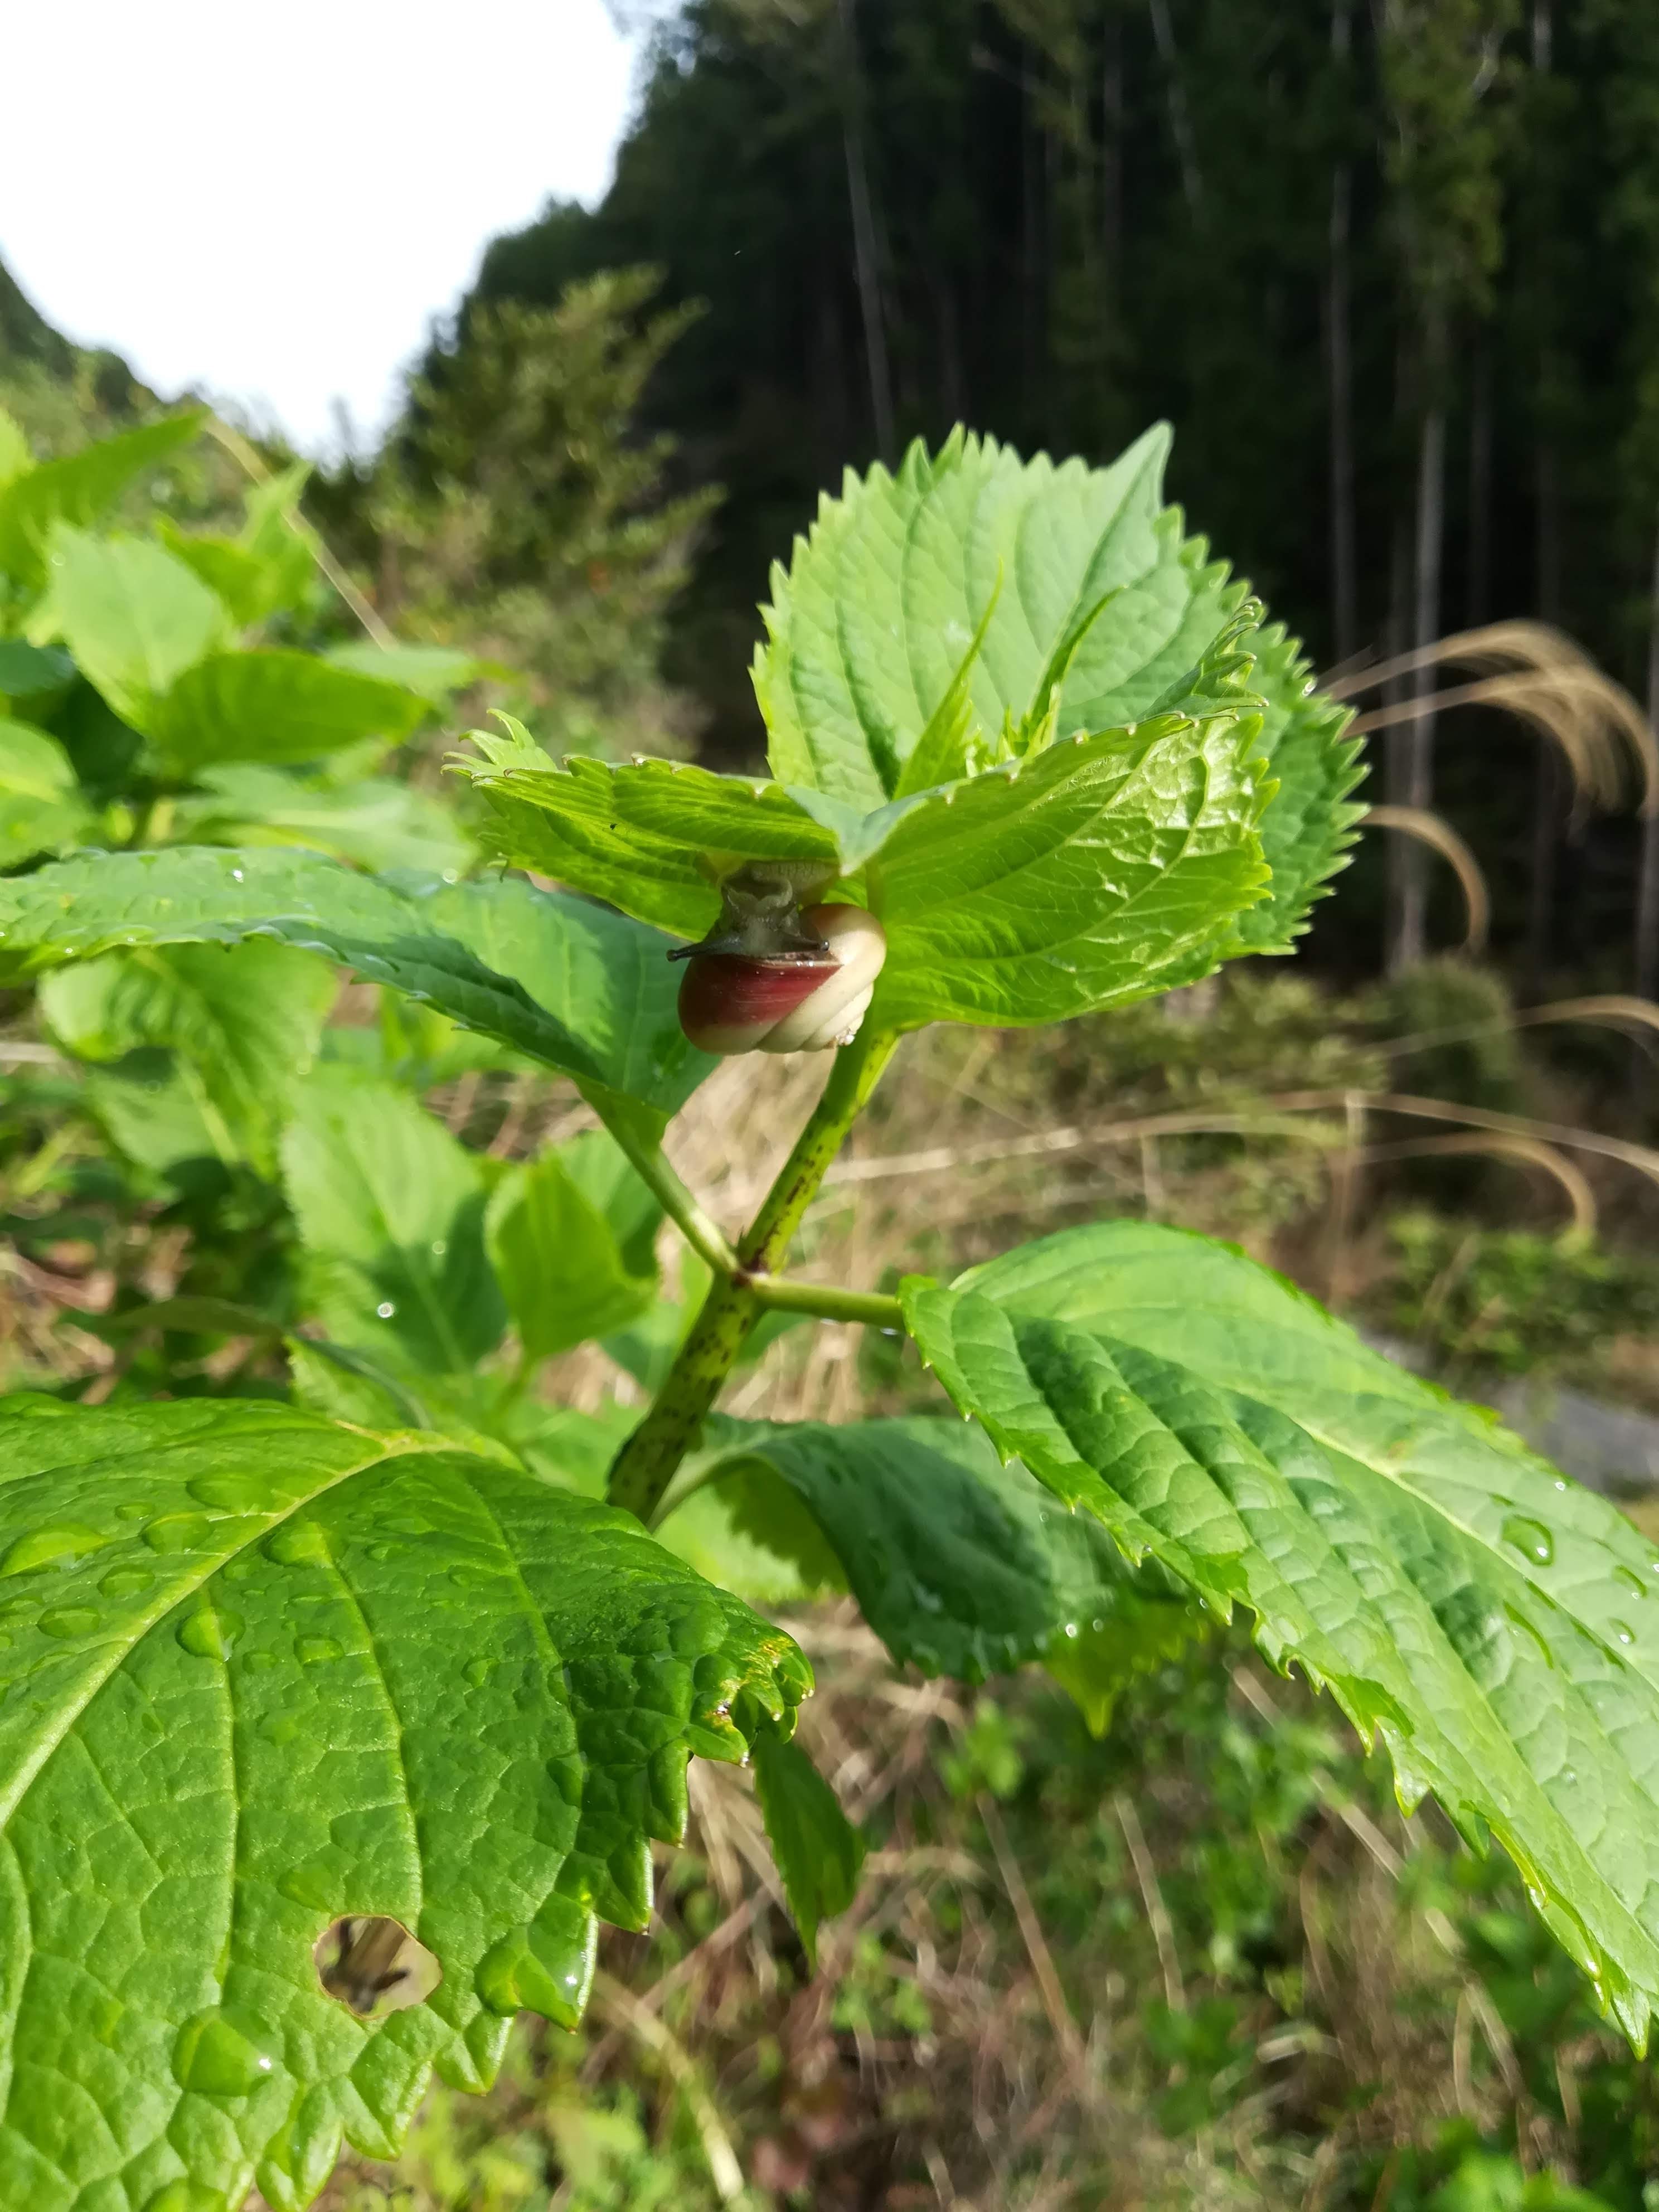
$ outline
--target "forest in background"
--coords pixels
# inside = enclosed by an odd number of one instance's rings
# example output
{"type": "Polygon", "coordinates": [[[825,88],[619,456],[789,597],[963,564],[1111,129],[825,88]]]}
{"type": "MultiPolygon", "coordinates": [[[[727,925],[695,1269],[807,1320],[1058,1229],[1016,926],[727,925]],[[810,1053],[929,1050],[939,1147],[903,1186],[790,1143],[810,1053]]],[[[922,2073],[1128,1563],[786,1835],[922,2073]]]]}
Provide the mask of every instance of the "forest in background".
{"type": "MultiPolygon", "coordinates": [[[[1172,491],[1324,664],[1396,650],[1500,617],[1530,616],[1564,627],[1640,697],[1646,694],[1659,499],[1659,15],[1613,0],[693,0],[653,18],[643,94],[608,198],[595,211],[563,204],[488,248],[475,286],[423,364],[431,392],[465,383],[492,313],[507,302],[551,307],[572,282],[621,265],[660,271],[657,304],[686,317],[647,388],[646,419],[674,439],[684,489],[725,488],[669,629],[665,662],[711,758],[750,763],[760,738],[745,674],[769,563],[811,516],[820,486],[961,420],[1021,446],[1105,459],[1152,418],[1175,424],[1172,491]]],[[[1638,832],[1632,819],[1572,822],[1556,757],[1478,713],[1395,741],[1383,777],[1389,798],[1436,805],[1473,841],[1497,884],[1496,939],[1538,982],[1569,970],[1626,984],[1638,832]]],[[[1342,902],[1368,968],[1381,933],[1381,860],[1363,859],[1342,902]]],[[[1316,955],[1343,965],[1328,908],[1316,955]]]]}

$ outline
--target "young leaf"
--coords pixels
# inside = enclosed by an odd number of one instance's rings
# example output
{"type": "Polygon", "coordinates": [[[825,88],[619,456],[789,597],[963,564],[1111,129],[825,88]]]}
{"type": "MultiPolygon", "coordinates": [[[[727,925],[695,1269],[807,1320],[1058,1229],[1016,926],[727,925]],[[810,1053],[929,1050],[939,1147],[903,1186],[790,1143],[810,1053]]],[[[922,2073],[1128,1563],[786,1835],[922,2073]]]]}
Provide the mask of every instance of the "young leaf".
{"type": "Polygon", "coordinates": [[[131,538],[99,538],[61,526],[52,536],[50,630],[66,643],[82,671],[114,710],[134,728],[152,735],[161,702],[185,671],[216,648],[231,643],[230,619],[225,605],[192,572],[155,542],[131,538]]]}
{"type": "Polygon", "coordinates": [[[888,951],[871,1019],[906,1029],[933,1020],[1031,1025],[1129,1001],[1207,974],[1218,958],[1234,918],[1261,895],[1265,876],[1256,830],[1264,801],[1253,742],[1254,718],[1240,722],[1236,703],[1201,721],[1159,717],[1135,729],[1063,740],[1038,754],[923,797],[914,814],[896,826],[866,873],[867,899],[887,930],[888,951]]]}
{"type": "Polygon", "coordinates": [[[484,1249],[485,1167],[405,1091],[341,1067],[324,1066],[299,1091],[282,1146],[283,1175],[306,1255],[304,1303],[331,1339],[407,1367],[416,1376],[465,1375],[501,1340],[507,1311],[484,1249]]]}
{"type": "Polygon", "coordinates": [[[174,816],[176,835],[191,842],[298,847],[377,872],[411,869],[427,875],[458,874],[468,866],[473,852],[453,811],[429,793],[392,776],[373,777],[337,784],[246,761],[205,769],[196,778],[200,791],[180,800],[174,816]]]}
{"type": "Polygon", "coordinates": [[[1064,672],[1055,734],[1119,727],[1155,711],[1171,686],[1200,659],[1247,594],[1206,560],[1201,540],[1182,544],[1179,513],[1159,505],[1170,433],[1162,426],[1150,431],[1107,470],[1022,458],[1010,448],[957,431],[932,459],[918,441],[895,478],[878,465],[863,481],[848,475],[840,500],[823,499],[809,538],[797,540],[789,572],[777,567],[754,676],[777,777],[869,810],[898,791],[908,756],[947,696],[981,624],[986,631],[967,681],[981,726],[993,732],[1048,707],[1045,678],[1064,641],[1109,593],[1109,604],[1079,636],[1064,672]]]}
{"type": "Polygon", "coordinates": [[[46,580],[46,548],[55,526],[84,526],[97,520],[140,476],[196,440],[207,412],[196,408],[90,445],[78,453],[16,473],[0,489],[0,573],[32,592],[46,580]]]}
{"type": "Polygon", "coordinates": [[[453,2083],[487,2087],[520,2008],[574,2024],[592,1977],[596,1917],[642,1929],[651,1910],[651,1843],[683,1835],[687,1757],[740,1758],[767,1714],[783,1727],[811,1678],[790,1639],[684,1567],[626,1516],[422,1436],[385,1440],[277,1405],[200,1401],[94,1411],[40,1401],[0,1417],[0,1554],[8,1642],[0,1658],[0,1815],[8,1849],[0,1900],[8,2098],[0,2197],[21,2205],[238,2206],[256,2185],[276,2212],[296,2212],[322,2188],[344,2137],[369,2156],[393,2156],[435,2066],[453,2083]],[[395,1920],[436,1966],[436,1982],[351,1990],[362,2012],[325,1986],[316,1950],[343,1917],[395,1920]]]}
{"type": "Polygon", "coordinates": [[[86,841],[95,819],[81,794],[72,764],[56,738],[27,725],[0,717],[0,870],[11,868],[40,853],[61,851],[86,841]]]}
{"type": "Polygon", "coordinates": [[[0,879],[0,978],[12,981],[124,945],[231,942],[258,934],[318,951],[508,1044],[600,1093],[635,1097],[655,1132],[714,1063],[687,1044],[674,1012],[674,980],[662,939],[620,916],[520,884],[451,887],[428,878],[385,884],[308,854],[182,847],[56,863],[21,878],[0,879]],[[485,957],[459,940],[464,930],[485,957]]]}
{"type": "Polygon", "coordinates": [[[1277,787],[1259,824],[1264,857],[1272,872],[1266,896],[1237,919],[1236,935],[1240,950],[1249,952],[1288,952],[1306,927],[1306,912],[1313,900],[1328,894],[1322,887],[1343,866],[1365,808],[1349,799],[1365,773],[1360,761],[1361,740],[1347,736],[1352,710],[1310,690],[1311,671],[1298,642],[1277,623],[1250,633],[1245,642],[1255,659],[1246,684],[1266,709],[1255,750],[1267,760],[1269,775],[1277,787]]]}
{"type": "MultiPolygon", "coordinates": [[[[1160,1577],[1136,1576],[1098,1522],[1055,1510],[1042,1485],[1015,1461],[1005,1466],[983,1436],[951,1420],[922,1417],[864,1421],[841,1426],[720,1422],[709,1437],[714,1473],[738,1531],[783,1557],[796,1557],[809,1588],[822,1577],[817,1545],[827,1542],[868,1623],[899,1662],[976,1683],[1111,1629],[1128,1650],[1143,1642],[1153,1663],[1197,1619],[1160,1577]],[[812,1523],[803,1549],[793,1516],[804,1506],[812,1523]],[[793,1512],[780,1513],[774,1483],[781,1483],[793,1512]]],[[[677,1515],[670,1513],[661,1533],[672,1542],[677,1515]]]]}
{"type": "Polygon", "coordinates": [[[609,1137],[596,1131],[563,1148],[550,1148],[531,1164],[511,1171],[491,1194],[486,1223],[489,1253],[524,1351],[537,1361],[623,1327],[647,1310],[655,1297],[657,1277],[651,1237],[660,1212],[609,1137]],[[632,1221],[609,1218],[604,1202],[582,1186],[593,1179],[586,1158],[601,1147],[647,1202],[632,1221]]]}
{"type": "Polygon", "coordinates": [[[1297,1662],[1393,1755],[1402,1802],[1432,1790],[1472,1841],[1495,1833],[1522,1869],[1543,1916],[1638,2045],[1659,1993],[1659,1555],[1608,1503],[1573,1486],[1483,1416],[1395,1369],[1284,1282],[1226,1248],[1156,1224],[1122,1223],[1061,1233],[975,1270],[948,1289],[912,1280],[903,1293],[912,1334],[956,1402],[1067,1504],[1093,1513],[1133,1560],[1149,1555],[1225,1618],[1236,1602],[1255,1613],[1256,1642],[1276,1665],[1297,1662]]]}
{"type": "Polygon", "coordinates": [[[757,1790],[768,1836],[810,1966],[816,1969],[817,1934],[823,1922],[843,1911],[853,1901],[866,1848],[862,1834],[848,1821],[830,1785],[799,1747],[764,1727],[754,1737],[753,1760],[757,1790]]]}
{"type": "Polygon", "coordinates": [[[212,653],[182,674],[143,724],[170,769],[185,775],[229,760],[291,764],[309,762],[371,737],[390,744],[408,737],[430,711],[426,699],[402,687],[331,665],[314,655],[283,648],[212,653]]]}
{"type": "Polygon", "coordinates": [[[337,988],[332,969],[314,957],[279,943],[255,939],[236,946],[184,945],[117,952],[58,971],[44,980],[41,1008],[59,1042],[82,1059],[111,1062],[148,1046],[172,1051],[222,1159],[246,1159],[267,1176],[275,1173],[276,1143],[295,1086],[311,1065],[337,988]]]}

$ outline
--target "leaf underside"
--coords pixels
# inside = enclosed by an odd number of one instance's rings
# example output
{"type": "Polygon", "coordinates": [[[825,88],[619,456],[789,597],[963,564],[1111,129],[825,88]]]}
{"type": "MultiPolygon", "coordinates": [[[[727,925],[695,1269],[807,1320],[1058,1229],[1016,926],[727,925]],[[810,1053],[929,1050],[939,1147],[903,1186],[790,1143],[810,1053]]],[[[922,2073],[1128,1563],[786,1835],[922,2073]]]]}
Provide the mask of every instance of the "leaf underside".
{"type": "Polygon", "coordinates": [[[1150,1557],[1224,1618],[1237,1603],[1255,1613],[1256,1642],[1276,1666],[1298,1662],[1393,1759],[1403,1804],[1431,1790],[1474,1845],[1495,1834],[1520,1866],[1540,1912],[1638,2047],[1659,1990],[1659,1555],[1609,1504],[1568,1482],[1484,1416],[1395,1368],[1283,1281],[1224,1246],[1154,1224],[1117,1223],[1061,1233],[972,1271],[950,1289],[913,1279],[903,1292],[912,1334],[956,1403],[1061,1499],[1097,1516],[1133,1560],[1150,1557]]]}
{"type": "Polygon", "coordinates": [[[377,880],[307,853],[267,848],[242,850],[179,847],[164,851],[80,856],[0,884],[0,976],[22,977],[126,946],[234,942],[263,935],[320,953],[508,1044],[597,1091],[636,1099],[661,1126],[714,1063],[686,1042],[675,1015],[675,980],[655,933],[565,895],[544,893],[522,882],[457,886],[417,877],[377,880]]]}
{"type": "Polygon", "coordinates": [[[382,1439],[277,1406],[196,1402],[118,1410],[29,1407],[0,1417],[0,2023],[10,2059],[0,2122],[0,2203],[35,2212],[178,2203],[234,2207],[254,2185],[280,2212],[310,2201],[346,2140],[369,2156],[392,2156],[432,2069],[471,2089],[489,2084],[519,2008],[574,2024],[586,1995],[596,1916],[641,1928],[651,1906],[650,1842],[684,1832],[687,1757],[741,1758],[758,1725],[783,1728],[811,1678],[790,1640],[677,1562],[626,1516],[416,1437],[382,1439]],[[313,1951],[324,1931],[342,1916],[387,1915],[434,1955],[442,1979],[423,2002],[362,2019],[322,1989],[313,1951]]]}

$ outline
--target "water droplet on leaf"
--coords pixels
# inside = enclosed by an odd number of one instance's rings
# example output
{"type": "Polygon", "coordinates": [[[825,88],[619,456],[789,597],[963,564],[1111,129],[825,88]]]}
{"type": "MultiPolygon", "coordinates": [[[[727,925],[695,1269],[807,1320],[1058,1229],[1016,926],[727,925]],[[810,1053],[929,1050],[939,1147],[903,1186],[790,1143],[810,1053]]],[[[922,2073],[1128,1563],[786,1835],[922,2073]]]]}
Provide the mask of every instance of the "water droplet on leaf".
{"type": "Polygon", "coordinates": [[[246,1474],[228,1474],[197,1478],[187,1484],[187,1493],[198,1503],[211,1509],[234,1513],[255,1511],[270,1507],[271,1501],[270,1484],[246,1474]]]}
{"type": "Polygon", "coordinates": [[[197,2014],[180,2028],[173,2051],[172,2069],[175,2080],[185,2089],[218,2096],[246,2096],[274,2071],[275,2058],[264,2042],[265,2032],[261,2025],[214,2010],[197,2014]]]}
{"type": "Polygon", "coordinates": [[[233,1644],[246,1625],[242,1616],[229,1608],[205,1606],[192,1611],[179,1626],[176,1638],[180,1646],[193,1656],[222,1660],[228,1657],[233,1644]]]}
{"type": "Polygon", "coordinates": [[[115,1567],[103,1577],[99,1585],[100,1593],[112,1600],[122,1600],[140,1595],[153,1584],[155,1577],[151,1571],[138,1566],[115,1567]]]}
{"type": "Polygon", "coordinates": [[[1553,1562],[1554,1556],[1554,1541],[1549,1531],[1541,1522],[1525,1516],[1512,1514],[1505,1517],[1501,1530],[1503,1540],[1523,1557],[1536,1565],[1547,1565],[1553,1562]]]}
{"type": "Polygon", "coordinates": [[[343,1647],[335,1638],[321,1635],[306,1635],[296,1639],[295,1654],[302,1664],[318,1664],[337,1659],[343,1656],[343,1647]]]}
{"type": "Polygon", "coordinates": [[[29,1531],[9,1546],[0,1563],[0,1577],[9,1577],[47,1566],[69,1567],[110,1542],[110,1537],[82,1523],[68,1522],[51,1524],[29,1531]]]}
{"type": "Polygon", "coordinates": [[[1628,1646],[1633,1644],[1636,1639],[1633,1632],[1629,1626],[1620,1620],[1615,1620],[1609,1622],[1609,1626],[1616,1640],[1620,1644],[1628,1646]]]}
{"type": "Polygon", "coordinates": [[[483,1686],[495,1669],[495,1662],[480,1657],[469,1662],[464,1670],[465,1679],[471,1687],[479,1688],[483,1686]]]}
{"type": "Polygon", "coordinates": [[[144,1543],[157,1553],[168,1553],[197,1549],[207,1541],[211,1525],[204,1514],[175,1513],[149,1522],[142,1532],[144,1543]]]}
{"type": "Polygon", "coordinates": [[[69,1607],[51,1611],[41,1616],[39,1626],[42,1632],[55,1638],[70,1639],[89,1634],[97,1627],[99,1617],[94,1609],[85,1607],[69,1607]]]}
{"type": "Polygon", "coordinates": [[[392,1301],[381,1301],[375,1308],[376,1316],[383,1320],[388,1320],[395,1316],[396,1307],[392,1301]]]}

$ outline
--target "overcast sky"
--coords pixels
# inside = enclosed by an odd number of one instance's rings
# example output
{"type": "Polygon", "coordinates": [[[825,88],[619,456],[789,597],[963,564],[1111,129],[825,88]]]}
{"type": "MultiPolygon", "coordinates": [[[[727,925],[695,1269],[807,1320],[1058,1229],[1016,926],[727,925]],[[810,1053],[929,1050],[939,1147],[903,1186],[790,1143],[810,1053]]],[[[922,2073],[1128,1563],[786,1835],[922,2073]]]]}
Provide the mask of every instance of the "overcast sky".
{"type": "Polygon", "coordinates": [[[82,0],[6,10],[6,117],[0,129],[0,258],[49,320],[79,342],[110,345],[164,394],[195,384],[277,422],[307,452],[333,445],[332,401],[343,398],[362,436],[385,422],[396,397],[398,370],[422,345],[429,318],[454,304],[491,233],[532,219],[550,194],[591,201],[604,192],[629,106],[634,56],[598,0],[289,0],[279,9],[235,0],[82,0]]]}

